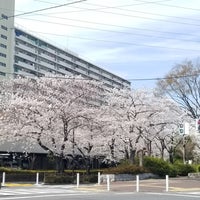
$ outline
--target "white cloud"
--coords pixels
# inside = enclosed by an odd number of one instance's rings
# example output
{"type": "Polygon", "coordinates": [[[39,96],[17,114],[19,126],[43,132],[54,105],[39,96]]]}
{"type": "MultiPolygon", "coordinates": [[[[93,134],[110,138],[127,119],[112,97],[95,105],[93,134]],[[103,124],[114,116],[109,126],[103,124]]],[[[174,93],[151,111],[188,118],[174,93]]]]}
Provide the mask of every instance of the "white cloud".
{"type": "MultiPolygon", "coordinates": [[[[200,29],[198,21],[200,17],[200,12],[194,9],[200,7],[200,1],[192,0],[188,1],[184,0],[162,1],[157,2],[149,0],[88,0],[86,2],[63,7],[31,15],[23,15],[24,19],[16,17],[16,23],[23,26],[37,35],[43,32],[42,36],[49,39],[65,48],[69,48],[90,61],[107,69],[119,75],[130,78],[136,75],[139,77],[146,77],[155,75],[155,67],[157,70],[158,76],[162,76],[171,68],[173,64],[182,60],[193,58],[198,56],[199,52],[190,50],[200,50],[199,43],[199,39],[200,29]],[[110,26],[101,25],[98,23],[106,24],[110,24],[110,26]],[[87,21],[93,23],[84,23],[80,21],[87,21]],[[57,34],[63,36],[54,36],[50,34],[57,34]],[[100,31],[100,29],[108,30],[110,31],[100,31]],[[39,14],[44,14],[47,16],[37,15],[39,14]],[[161,47],[163,48],[156,48],[156,46],[161,47]],[[45,23],[41,21],[49,21],[45,23]],[[127,27],[133,27],[128,29],[127,27]]],[[[63,0],[16,0],[16,8],[18,12],[21,11],[26,12],[65,3],[67,2],[63,0]]]]}

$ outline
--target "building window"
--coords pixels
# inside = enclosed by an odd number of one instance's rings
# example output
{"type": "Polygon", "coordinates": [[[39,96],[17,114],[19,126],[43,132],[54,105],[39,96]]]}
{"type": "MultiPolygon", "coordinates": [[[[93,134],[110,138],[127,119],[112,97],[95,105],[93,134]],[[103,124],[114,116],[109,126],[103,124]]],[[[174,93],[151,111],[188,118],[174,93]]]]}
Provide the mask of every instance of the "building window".
{"type": "Polygon", "coordinates": [[[4,19],[8,20],[8,16],[4,15],[6,14],[1,14],[2,19],[4,19]]]}
{"type": "Polygon", "coordinates": [[[0,66],[6,67],[6,63],[4,63],[0,62],[0,66]]]}
{"type": "Polygon", "coordinates": [[[6,73],[0,71],[0,75],[2,76],[6,76],[6,73]]]}
{"type": "Polygon", "coordinates": [[[6,58],[6,54],[0,53],[0,56],[6,58]]]}
{"type": "Polygon", "coordinates": [[[7,26],[1,25],[1,29],[5,30],[6,31],[9,29],[6,27],[7,26]]]}
{"type": "Polygon", "coordinates": [[[7,41],[7,36],[6,36],[2,34],[1,33],[1,38],[6,39],[7,41]]]}
{"type": "Polygon", "coordinates": [[[5,49],[7,49],[7,46],[4,44],[0,43],[0,47],[1,47],[5,49]]]}

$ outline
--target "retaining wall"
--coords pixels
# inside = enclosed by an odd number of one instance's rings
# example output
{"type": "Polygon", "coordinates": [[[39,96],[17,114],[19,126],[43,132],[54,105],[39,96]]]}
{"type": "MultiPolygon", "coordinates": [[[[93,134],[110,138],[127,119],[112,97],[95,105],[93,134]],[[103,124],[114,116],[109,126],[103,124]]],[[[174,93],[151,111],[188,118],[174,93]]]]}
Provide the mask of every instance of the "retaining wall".
{"type": "MultiPolygon", "coordinates": [[[[102,182],[106,182],[107,180],[107,175],[109,175],[110,180],[111,182],[118,181],[129,181],[136,180],[136,175],[129,174],[102,174],[100,177],[100,181],[102,182]]],[[[139,174],[139,176],[140,180],[144,179],[153,178],[158,178],[158,176],[154,174],[150,173],[145,173],[143,174],[139,174]]]]}

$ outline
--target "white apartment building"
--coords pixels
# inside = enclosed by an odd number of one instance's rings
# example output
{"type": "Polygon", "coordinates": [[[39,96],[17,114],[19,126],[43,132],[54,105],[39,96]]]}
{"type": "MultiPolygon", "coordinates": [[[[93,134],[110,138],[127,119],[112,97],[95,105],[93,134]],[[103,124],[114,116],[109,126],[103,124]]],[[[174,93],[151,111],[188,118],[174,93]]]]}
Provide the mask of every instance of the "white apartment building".
{"type": "Polygon", "coordinates": [[[12,74],[14,70],[13,66],[14,56],[14,17],[15,1],[13,0],[0,0],[0,77],[4,77],[8,76],[12,74]]]}
{"type": "Polygon", "coordinates": [[[80,75],[86,78],[91,79],[102,81],[109,87],[123,88],[125,87],[130,88],[130,82],[87,61],[81,58],[76,54],[58,47],[19,28],[14,28],[14,0],[0,0],[0,12],[1,18],[0,22],[1,26],[0,34],[1,32],[0,53],[0,76],[8,76],[11,74],[16,75],[18,74],[24,76],[43,76],[51,74],[58,75],[69,75],[73,76],[76,75],[80,75]]]}

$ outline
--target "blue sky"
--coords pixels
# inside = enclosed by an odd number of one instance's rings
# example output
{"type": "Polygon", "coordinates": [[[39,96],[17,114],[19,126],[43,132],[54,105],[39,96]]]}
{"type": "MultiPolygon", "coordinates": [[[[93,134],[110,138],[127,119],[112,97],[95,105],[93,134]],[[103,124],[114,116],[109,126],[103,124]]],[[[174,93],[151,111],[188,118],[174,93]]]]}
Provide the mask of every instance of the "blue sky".
{"type": "MultiPolygon", "coordinates": [[[[191,60],[199,58],[200,47],[199,43],[200,39],[200,1],[198,0],[102,0],[89,0],[80,2],[79,0],[16,0],[16,14],[78,1],[76,3],[58,8],[21,16],[15,18],[16,25],[42,38],[65,49],[68,49],[76,53],[80,56],[101,67],[128,80],[163,77],[173,66],[186,60],[191,60]]],[[[132,88],[141,88],[145,87],[150,88],[155,87],[155,81],[132,81],[132,88]]]]}

